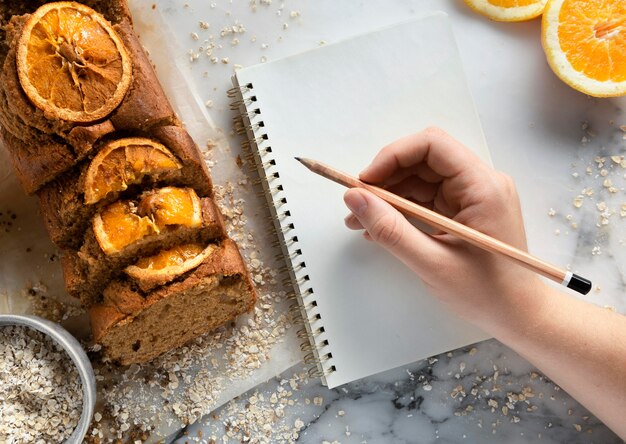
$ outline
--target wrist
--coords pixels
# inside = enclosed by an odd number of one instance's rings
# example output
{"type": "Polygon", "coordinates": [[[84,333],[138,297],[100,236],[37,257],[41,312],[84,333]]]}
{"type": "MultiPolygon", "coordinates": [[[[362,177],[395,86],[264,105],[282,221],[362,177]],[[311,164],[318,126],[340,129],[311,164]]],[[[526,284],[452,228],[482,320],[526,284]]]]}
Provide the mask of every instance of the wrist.
{"type": "Polygon", "coordinates": [[[508,290],[500,295],[496,309],[491,314],[482,327],[485,331],[504,343],[508,344],[518,338],[528,335],[545,325],[545,318],[550,315],[551,295],[555,290],[533,273],[528,272],[527,279],[524,280],[524,284],[508,290]]]}

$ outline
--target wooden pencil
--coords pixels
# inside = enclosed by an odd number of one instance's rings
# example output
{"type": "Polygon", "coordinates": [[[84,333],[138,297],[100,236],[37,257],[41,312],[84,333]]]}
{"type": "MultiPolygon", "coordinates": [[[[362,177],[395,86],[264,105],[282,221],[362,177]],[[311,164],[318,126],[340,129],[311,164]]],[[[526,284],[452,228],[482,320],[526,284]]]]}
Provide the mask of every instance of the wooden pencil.
{"type": "Polygon", "coordinates": [[[562,269],[529,254],[521,250],[464,225],[379,187],[361,181],[354,177],[315,160],[296,157],[296,159],[313,172],[349,188],[363,188],[378,196],[406,215],[410,216],[434,228],[453,235],[487,251],[505,256],[520,265],[582,294],[587,294],[592,288],[592,282],[570,271],[562,269]]]}

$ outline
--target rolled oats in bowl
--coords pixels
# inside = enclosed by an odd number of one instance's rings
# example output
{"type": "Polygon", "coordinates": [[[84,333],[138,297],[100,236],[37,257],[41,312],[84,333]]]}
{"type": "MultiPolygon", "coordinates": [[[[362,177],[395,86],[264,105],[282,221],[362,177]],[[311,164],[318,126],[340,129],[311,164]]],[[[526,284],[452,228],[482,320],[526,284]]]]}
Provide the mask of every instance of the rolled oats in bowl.
{"type": "Polygon", "coordinates": [[[83,386],[76,366],[69,355],[54,339],[35,329],[25,325],[0,325],[0,443],[62,443],[67,441],[77,427],[83,407],[83,386]]]}

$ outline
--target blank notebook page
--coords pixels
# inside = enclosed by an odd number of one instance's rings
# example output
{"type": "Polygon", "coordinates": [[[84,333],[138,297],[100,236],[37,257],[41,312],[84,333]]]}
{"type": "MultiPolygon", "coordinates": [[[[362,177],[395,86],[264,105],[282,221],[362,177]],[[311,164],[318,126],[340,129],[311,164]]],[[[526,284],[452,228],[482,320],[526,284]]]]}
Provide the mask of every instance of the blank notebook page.
{"type": "Polygon", "coordinates": [[[485,339],[485,334],[449,313],[405,266],[380,247],[363,239],[360,233],[348,230],[342,222],[348,211],[342,201],[343,187],[310,172],[295,160],[294,156],[316,159],[356,176],[386,144],[431,125],[442,127],[489,162],[489,156],[476,112],[464,76],[455,41],[446,14],[436,13],[280,60],[239,70],[236,75],[240,85],[251,83],[268,139],[263,146],[271,146],[289,209],[302,254],[322,319],[315,322],[324,326],[335,371],[325,378],[331,388],[354,380],[485,339]]]}

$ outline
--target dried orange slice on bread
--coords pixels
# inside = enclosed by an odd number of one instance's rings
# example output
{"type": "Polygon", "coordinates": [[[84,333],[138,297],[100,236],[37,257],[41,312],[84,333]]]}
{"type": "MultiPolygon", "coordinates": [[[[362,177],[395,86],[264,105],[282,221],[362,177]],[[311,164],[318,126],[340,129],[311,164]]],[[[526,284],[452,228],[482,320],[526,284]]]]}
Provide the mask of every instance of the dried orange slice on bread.
{"type": "Polygon", "coordinates": [[[159,228],[169,225],[182,225],[192,227],[198,226],[202,223],[200,201],[194,189],[188,188],[167,187],[146,193],[143,195],[138,206],[138,213],[151,216],[159,228]]]}
{"type": "Polygon", "coordinates": [[[162,251],[155,255],[143,258],[125,269],[125,273],[138,282],[140,286],[144,286],[148,287],[162,285],[187,272],[197,267],[213,253],[217,249],[217,245],[210,245],[205,248],[201,244],[193,243],[181,245],[162,251]]]}
{"type": "Polygon", "coordinates": [[[498,21],[513,22],[529,20],[541,15],[548,0],[465,0],[466,4],[475,11],[494,20],[498,21]]]}
{"type": "Polygon", "coordinates": [[[107,143],[92,160],[85,174],[84,189],[84,199],[86,204],[93,204],[105,198],[109,193],[123,191],[130,185],[140,183],[145,176],[157,177],[160,175],[179,170],[181,165],[172,153],[163,145],[147,138],[134,137],[121,139],[107,143]]]}
{"type": "Polygon", "coordinates": [[[608,0],[600,2],[585,0],[549,0],[542,21],[542,42],[547,59],[553,71],[565,82],[574,88],[589,95],[599,97],[620,96],[626,94],[626,3],[622,0],[608,0]]]}
{"type": "Polygon", "coordinates": [[[150,217],[142,216],[136,213],[136,208],[131,201],[118,201],[108,206],[94,217],[93,224],[94,232],[98,242],[102,249],[106,254],[112,254],[148,235],[158,232],[159,228],[150,217]]]}
{"type": "Polygon", "coordinates": [[[158,233],[166,227],[172,225],[179,225],[189,227],[199,227],[202,223],[202,213],[199,198],[192,188],[181,188],[167,187],[146,193],[141,197],[138,203],[134,201],[117,201],[107,206],[94,216],[92,224],[97,241],[104,252],[109,255],[119,252],[129,245],[149,235],[158,233]]]}
{"type": "Polygon", "coordinates": [[[109,22],[101,15],[87,6],[73,2],[54,2],[45,4],[35,11],[26,21],[18,45],[16,62],[20,82],[25,93],[33,104],[44,111],[46,117],[84,123],[97,121],[107,116],[121,103],[131,83],[132,77],[132,65],[130,57],[123,43],[109,22]]]}

